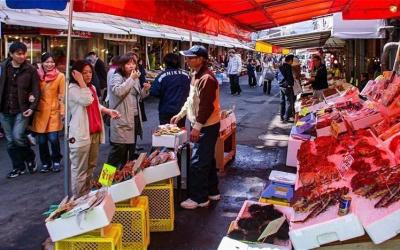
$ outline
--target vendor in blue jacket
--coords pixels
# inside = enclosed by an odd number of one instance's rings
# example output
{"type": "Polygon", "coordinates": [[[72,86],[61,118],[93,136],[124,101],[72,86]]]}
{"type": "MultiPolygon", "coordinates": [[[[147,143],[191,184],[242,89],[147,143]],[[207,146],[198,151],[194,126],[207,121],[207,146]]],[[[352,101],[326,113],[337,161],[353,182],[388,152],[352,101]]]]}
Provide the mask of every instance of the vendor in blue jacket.
{"type": "MultiPolygon", "coordinates": [[[[186,100],[189,95],[190,85],[190,76],[188,72],[181,70],[179,66],[180,62],[179,59],[179,55],[173,53],[169,53],[162,59],[166,67],[165,71],[164,71],[158,75],[153,83],[150,91],[150,95],[156,97],[160,99],[159,104],[159,118],[160,124],[168,124],[173,116],[179,113],[186,100]]],[[[185,123],[186,119],[181,119],[177,125],[180,127],[185,127],[185,123]]]]}

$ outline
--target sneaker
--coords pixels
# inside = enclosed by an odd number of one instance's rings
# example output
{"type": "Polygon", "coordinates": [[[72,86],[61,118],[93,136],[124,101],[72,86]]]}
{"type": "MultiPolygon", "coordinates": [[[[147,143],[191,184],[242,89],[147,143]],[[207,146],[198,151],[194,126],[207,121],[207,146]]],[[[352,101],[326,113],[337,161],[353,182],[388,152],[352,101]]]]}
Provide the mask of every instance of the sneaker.
{"type": "Polygon", "coordinates": [[[52,170],[51,168],[52,172],[60,172],[61,170],[61,166],[59,162],[55,162],[53,165],[52,170]]]}
{"type": "Polygon", "coordinates": [[[37,172],[37,165],[35,161],[31,161],[33,162],[27,162],[28,173],[29,172],[31,174],[33,174],[37,172]]]}
{"type": "Polygon", "coordinates": [[[30,133],[26,135],[28,136],[27,137],[29,142],[32,146],[36,146],[36,138],[30,133]]]}
{"type": "Polygon", "coordinates": [[[203,203],[198,203],[194,201],[189,198],[190,199],[184,200],[186,201],[181,202],[180,206],[185,209],[195,209],[199,207],[206,207],[208,206],[210,202],[209,200],[203,203]]]}
{"type": "Polygon", "coordinates": [[[213,201],[217,201],[221,200],[221,195],[219,194],[215,195],[210,195],[208,196],[209,200],[213,201]]]}
{"type": "Polygon", "coordinates": [[[41,173],[47,173],[51,171],[51,167],[48,165],[42,165],[41,169],[40,170],[41,173]]]}
{"type": "Polygon", "coordinates": [[[20,175],[22,175],[26,172],[17,169],[13,169],[9,174],[8,172],[7,178],[15,178],[19,176],[20,175]]]}

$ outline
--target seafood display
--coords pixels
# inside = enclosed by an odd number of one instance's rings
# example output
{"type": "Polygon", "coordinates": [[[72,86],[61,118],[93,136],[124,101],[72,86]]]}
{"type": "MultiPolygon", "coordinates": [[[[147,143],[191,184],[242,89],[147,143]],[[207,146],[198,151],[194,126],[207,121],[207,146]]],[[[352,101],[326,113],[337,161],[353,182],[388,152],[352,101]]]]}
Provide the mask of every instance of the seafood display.
{"type": "MultiPolygon", "coordinates": [[[[140,157],[136,160],[132,161],[128,161],[123,167],[117,170],[114,176],[113,183],[114,184],[129,180],[135,176],[137,172],[148,167],[155,166],[165,163],[172,160],[176,160],[176,156],[174,152],[166,148],[156,148],[148,157],[144,152],[144,157],[140,157]]],[[[91,184],[93,189],[98,189],[103,186],[96,180],[92,178],[91,184]]]]}
{"type": "Polygon", "coordinates": [[[307,213],[307,215],[304,219],[297,221],[291,221],[297,223],[302,223],[326,211],[328,207],[332,206],[337,204],[342,196],[349,193],[349,188],[346,187],[334,188],[312,187],[303,186],[296,190],[294,197],[291,204],[295,212],[307,213]]]}
{"type": "Polygon", "coordinates": [[[183,130],[176,126],[178,125],[171,124],[168,124],[164,125],[160,125],[158,129],[158,130],[153,133],[155,136],[170,135],[175,135],[181,132],[183,130]]]}
{"type": "Polygon", "coordinates": [[[359,173],[353,176],[351,180],[351,187],[354,193],[369,199],[375,199],[379,198],[378,202],[373,206],[376,208],[387,207],[395,202],[400,200],[400,169],[398,165],[394,167],[383,167],[377,170],[359,173]]]}
{"type": "Polygon", "coordinates": [[[69,198],[65,197],[60,203],[59,205],[53,206],[52,205],[48,211],[43,214],[48,216],[45,221],[46,223],[54,220],[58,218],[67,218],[78,214],[88,210],[100,204],[104,199],[106,195],[105,190],[99,190],[99,191],[85,195],[77,199],[73,196],[69,198]]]}
{"type": "Polygon", "coordinates": [[[253,204],[245,208],[245,213],[237,221],[234,229],[230,230],[228,237],[238,240],[256,242],[260,242],[274,244],[280,244],[277,242],[289,240],[289,224],[284,214],[276,209],[273,205],[267,205],[253,204]],[[259,240],[259,238],[269,223],[283,217],[284,220],[280,227],[278,228],[276,232],[271,234],[264,238],[259,240]]]}

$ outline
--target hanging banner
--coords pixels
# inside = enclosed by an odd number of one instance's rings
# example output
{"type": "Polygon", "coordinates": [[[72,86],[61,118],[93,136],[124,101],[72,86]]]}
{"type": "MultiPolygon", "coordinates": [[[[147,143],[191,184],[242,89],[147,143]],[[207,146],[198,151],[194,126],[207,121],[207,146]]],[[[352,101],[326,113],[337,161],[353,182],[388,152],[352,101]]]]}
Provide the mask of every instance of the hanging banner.
{"type": "Polygon", "coordinates": [[[256,41],[255,50],[258,52],[267,53],[271,54],[272,52],[272,45],[261,41],[256,41]]]}

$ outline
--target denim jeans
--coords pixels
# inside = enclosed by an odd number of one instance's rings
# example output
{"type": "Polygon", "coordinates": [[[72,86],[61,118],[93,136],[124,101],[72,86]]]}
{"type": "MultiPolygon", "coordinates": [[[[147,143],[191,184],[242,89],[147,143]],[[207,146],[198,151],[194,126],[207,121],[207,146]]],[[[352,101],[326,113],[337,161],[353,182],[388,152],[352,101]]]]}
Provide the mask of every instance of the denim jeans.
{"type": "Polygon", "coordinates": [[[281,107],[280,112],[281,119],[287,120],[288,119],[294,116],[294,106],[295,98],[292,86],[287,88],[280,88],[281,101],[280,104],[281,107]]]}
{"type": "Polygon", "coordinates": [[[192,154],[191,163],[188,173],[188,194],[189,198],[198,203],[202,203],[207,201],[209,195],[215,195],[219,194],[218,185],[218,180],[215,157],[215,146],[219,135],[220,123],[213,125],[201,128],[200,138],[198,142],[194,143],[192,154]]]}
{"type": "Polygon", "coordinates": [[[0,113],[0,121],[4,130],[7,141],[7,150],[13,166],[13,169],[25,170],[25,162],[31,162],[35,160],[35,155],[34,151],[30,147],[25,133],[29,120],[29,118],[23,116],[22,113],[15,114],[10,114],[0,113]]]}
{"type": "Polygon", "coordinates": [[[37,134],[38,141],[39,147],[40,157],[42,164],[42,165],[46,165],[50,167],[53,163],[58,163],[60,162],[62,158],[60,146],[59,136],[58,132],[51,132],[49,133],[41,133],[37,134]],[[50,142],[51,150],[51,157],[49,151],[48,142],[50,142]]]}

